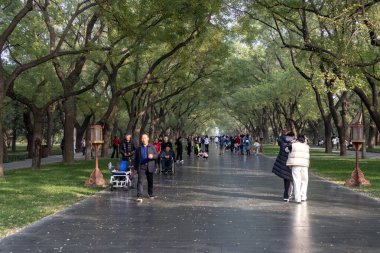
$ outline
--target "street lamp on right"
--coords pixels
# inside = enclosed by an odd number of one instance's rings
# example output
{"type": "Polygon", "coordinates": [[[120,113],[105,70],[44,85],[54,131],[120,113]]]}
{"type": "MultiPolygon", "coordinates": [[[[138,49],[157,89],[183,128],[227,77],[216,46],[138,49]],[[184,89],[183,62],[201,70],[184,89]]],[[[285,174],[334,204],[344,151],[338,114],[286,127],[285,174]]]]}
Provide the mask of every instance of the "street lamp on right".
{"type": "Polygon", "coordinates": [[[363,126],[361,122],[361,120],[357,120],[357,121],[351,124],[351,140],[355,148],[356,158],[356,165],[354,170],[351,175],[351,178],[346,181],[345,185],[350,187],[359,186],[371,186],[370,181],[365,179],[364,175],[359,166],[359,151],[361,146],[365,141],[363,126]]]}

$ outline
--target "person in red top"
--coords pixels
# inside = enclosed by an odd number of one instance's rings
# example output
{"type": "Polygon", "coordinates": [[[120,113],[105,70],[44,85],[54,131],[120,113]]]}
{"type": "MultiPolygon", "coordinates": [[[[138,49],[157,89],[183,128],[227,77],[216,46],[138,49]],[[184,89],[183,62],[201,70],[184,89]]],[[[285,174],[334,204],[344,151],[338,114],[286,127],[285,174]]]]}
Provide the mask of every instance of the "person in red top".
{"type": "Polygon", "coordinates": [[[119,158],[119,153],[120,139],[116,136],[115,135],[112,141],[113,151],[111,157],[112,158],[114,158],[115,152],[116,154],[116,158],[119,158]]]}
{"type": "Polygon", "coordinates": [[[153,146],[155,147],[158,154],[161,152],[161,144],[158,139],[157,137],[154,141],[153,146]]]}
{"type": "MultiPolygon", "coordinates": [[[[158,138],[157,137],[154,141],[153,146],[154,146],[156,150],[158,155],[160,155],[161,151],[161,143],[160,143],[158,138]]],[[[160,159],[156,159],[156,161],[155,162],[157,167],[159,168],[160,164],[160,159]]]]}
{"type": "Polygon", "coordinates": [[[237,135],[235,138],[235,153],[237,153],[239,149],[241,142],[241,140],[239,136],[237,135]]]}

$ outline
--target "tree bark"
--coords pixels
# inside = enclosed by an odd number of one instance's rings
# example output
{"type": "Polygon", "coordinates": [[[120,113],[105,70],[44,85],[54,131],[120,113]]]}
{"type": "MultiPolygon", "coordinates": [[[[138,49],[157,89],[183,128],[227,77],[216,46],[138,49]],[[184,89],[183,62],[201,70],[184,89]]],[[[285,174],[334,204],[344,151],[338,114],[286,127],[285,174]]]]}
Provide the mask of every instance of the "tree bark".
{"type": "Polygon", "coordinates": [[[371,89],[372,96],[371,100],[364,91],[364,90],[359,87],[355,87],[353,90],[359,97],[368,111],[371,118],[376,125],[377,128],[380,129],[380,114],[378,110],[378,103],[379,89],[377,85],[373,79],[367,75],[366,74],[366,78],[369,85],[371,89]]]}
{"type": "Polygon", "coordinates": [[[370,119],[368,139],[368,148],[370,149],[374,149],[376,145],[376,134],[378,130],[377,129],[376,125],[372,119],[370,119]]]}
{"type": "Polygon", "coordinates": [[[91,148],[92,144],[90,143],[91,135],[90,131],[90,127],[88,126],[86,130],[86,147],[85,160],[90,160],[91,158],[91,148]]]}
{"type": "Polygon", "coordinates": [[[331,92],[327,92],[328,101],[330,112],[332,116],[335,125],[337,129],[340,145],[340,155],[344,157],[347,153],[346,146],[346,117],[347,111],[346,106],[347,100],[346,102],[347,92],[343,92],[342,97],[342,108],[341,119],[339,119],[339,116],[337,111],[335,107],[333,95],[331,92]]]}
{"type": "Polygon", "coordinates": [[[14,123],[12,131],[12,139],[11,150],[12,152],[16,152],[16,148],[17,136],[17,127],[14,123]]]}
{"type": "Polygon", "coordinates": [[[32,169],[35,170],[39,170],[41,165],[41,159],[42,153],[41,155],[41,150],[43,139],[43,133],[44,119],[46,112],[43,110],[35,108],[33,111],[32,109],[34,121],[33,128],[33,150],[32,165],[32,169]]]}
{"type": "MultiPolygon", "coordinates": [[[[3,131],[3,127],[2,120],[0,120],[0,151],[0,177],[3,177],[4,175],[4,170],[3,165],[5,152],[5,148],[4,137],[2,133],[3,131]]],[[[1,103],[0,106],[2,105],[1,103]]],[[[1,101],[1,97],[0,99],[1,101]]]]}
{"type": "Polygon", "coordinates": [[[30,160],[33,156],[33,125],[31,117],[30,112],[29,110],[25,110],[23,114],[23,120],[25,128],[25,133],[27,141],[27,147],[28,157],[30,160]]]}
{"type": "Polygon", "coordinates": [[[362,113],[363,129],[364,142],[362,143],[361,154],[361,158],[364,159],[366,158],[367,147],[366,138],[366,116],[364,111],[364,107],[362,103],[361,107],[362,113]]]}
{"type": "Polygon", "coordinates": [[[53,132],[54,118],[53,114],[55,109],[54,110],[54,105],[53,105],[48,109],[47,114],[47,126],[46,137],[48,149],[49,155],[50,155],[52,151],[53,141],[53,132]]]}
{"type": "Polygon", "coordinates": [[[91,119],[93,116],[92,112],[91,114],[85,115],[84,121],[83,121],[81,125],[76,121],[75,123],[76,135],[76,148],[77,150],[81,150],[81,144],[82,140],[85,136],[85,133],[88,128],[90,124],[91,119]]]}
{"type": "Polygon", "coordinates": [[[110,126],[108,122],[104,123],[103,132],[103,138],[104,142],[102,146],[101,158],[102,157],[108,157],[109,155],[110,139],[111,139],[110,135],[111,131],[110,130],[110,126]]]}
{"type": "Polygon", "coordinates": [[[74,126],[76,118],[75,115],[76,106],[75,105],[75,97],[70,97],[64,101],[65,124],[64,125],[64,142],[65,140],[64,151],[63,162],[66,164],[70,164],[74,163],[74,126]]]}

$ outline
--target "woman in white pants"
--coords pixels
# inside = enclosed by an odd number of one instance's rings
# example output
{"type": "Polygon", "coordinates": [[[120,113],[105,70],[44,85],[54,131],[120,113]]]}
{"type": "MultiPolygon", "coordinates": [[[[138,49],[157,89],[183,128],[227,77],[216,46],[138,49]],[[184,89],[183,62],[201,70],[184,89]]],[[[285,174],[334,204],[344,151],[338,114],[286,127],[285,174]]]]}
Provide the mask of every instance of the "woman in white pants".
{"type": "Polygon", "coordinates": [[[292,169],[293,183],[293,187],[295,202],[300,203],[307,200],[308,175],[308,170],[310,162],[310,158],[309,147],[306,143],[306,139],[304,135],[299,135],[296,142],[292,144],[290,148],[290,153],[287,162],[287,166],[292,169]]]}

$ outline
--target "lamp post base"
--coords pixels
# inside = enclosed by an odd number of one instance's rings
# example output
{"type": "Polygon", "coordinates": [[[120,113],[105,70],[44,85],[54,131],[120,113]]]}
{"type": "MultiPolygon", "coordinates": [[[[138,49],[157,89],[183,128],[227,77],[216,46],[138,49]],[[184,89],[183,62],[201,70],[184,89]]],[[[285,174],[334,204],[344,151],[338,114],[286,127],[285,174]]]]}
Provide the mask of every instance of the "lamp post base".
{"type": "Polygon", "coordinates": [[[97,168],[95,168],[92,172],[90,178],[85,181],[85,185],[92,186],[99,186],[106,187],[106,181],[104,180],[102,172],[97,168]]]}
{"type": "Polygon", "coordinates": [[[364,175],[360,168],[355,168],[353,172],[352,173],[351,178],[346,181],[345,186],[352,187],[359,186],[359,187],[363,186],[366,187],[371,186],[370,181],[365,179],[364,175]]]}

